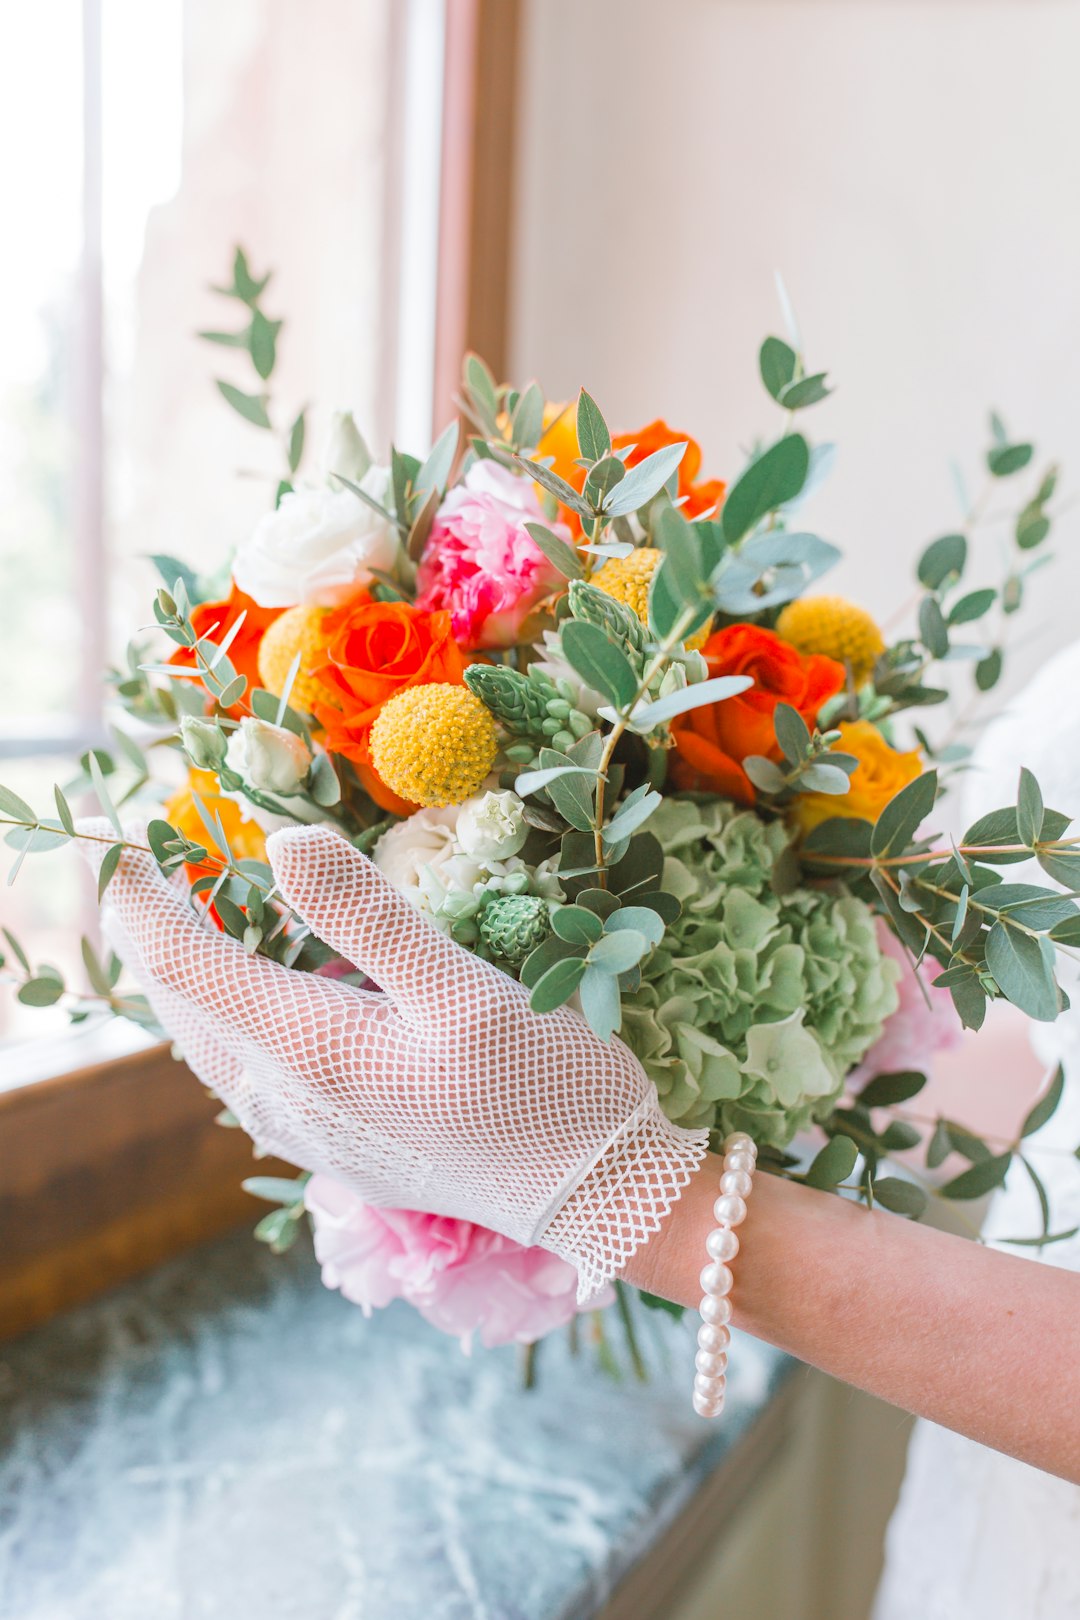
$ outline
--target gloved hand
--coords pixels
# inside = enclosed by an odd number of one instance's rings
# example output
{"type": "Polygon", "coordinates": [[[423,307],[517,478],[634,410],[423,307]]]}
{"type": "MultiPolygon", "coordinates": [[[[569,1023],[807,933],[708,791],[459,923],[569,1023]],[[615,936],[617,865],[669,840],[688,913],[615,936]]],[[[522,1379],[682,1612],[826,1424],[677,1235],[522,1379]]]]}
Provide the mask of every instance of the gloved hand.
{"type": "MultiPolygon", "coordinates": [[[[362,991],[249,954],[239,942],[210,928],[192,909],[181,880],[166,880],[150,853],[126,850],[105,894],[104,932],[195,1074],[232,1110],[260,1149],[340,1179],[370,1203],[469,1219],[528,1245],[542,1245],[577,1266],[581,1302],[600,1290],[659,1225],[707,1150],[707,1132],[682,1130],[663,1117],[653,1085],[631,1052],[617,1039],[606,1045],[568,1008],[536,1016],[523,986],[448,939],[339,834],[318,826],[278,832],[267,841],[268,856],[281,894],[316,935],[367,974],[382,991],[362,991]]],[[[80,844],[99,862],[115,835],[103,821],[80,826],[102,842],[80,844]]],[[[132,828],[128,842],[145,843],[144,831],[132,828]]]]}

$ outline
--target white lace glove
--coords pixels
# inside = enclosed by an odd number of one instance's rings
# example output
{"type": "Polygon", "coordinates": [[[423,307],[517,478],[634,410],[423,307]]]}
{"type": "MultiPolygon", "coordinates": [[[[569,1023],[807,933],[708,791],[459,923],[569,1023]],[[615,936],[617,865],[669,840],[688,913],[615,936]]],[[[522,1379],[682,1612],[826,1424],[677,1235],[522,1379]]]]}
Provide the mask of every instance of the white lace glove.
{"type": "MultiPolygon", "coordinates": [[[[196,1075],[228,1105],[261,1149],[338,1178],[371,1204],[467,1218],[528,1245],[539,1244],[575,1264],[583,1303],[607,1283],[659,1225],[706,1151],[708,1132],[679,1129],[663,1117],[654,1087],[631,1052],[617,1039],[606,1045],[569,1008],[536,1016],[521,985],[446,937],[337,833],[314,826],[274,834],[266,847],[280,891],[317,936],[372,978],[384,993],[362,991],[249,954],[196,916],[182,887],[165,879],[151,855],[126,850],[105,895],[104,931],[196,1075]]],[[[105,822],[83,825],[104,841],[81,847],[102,855],[114,836],[105,822]]]]}

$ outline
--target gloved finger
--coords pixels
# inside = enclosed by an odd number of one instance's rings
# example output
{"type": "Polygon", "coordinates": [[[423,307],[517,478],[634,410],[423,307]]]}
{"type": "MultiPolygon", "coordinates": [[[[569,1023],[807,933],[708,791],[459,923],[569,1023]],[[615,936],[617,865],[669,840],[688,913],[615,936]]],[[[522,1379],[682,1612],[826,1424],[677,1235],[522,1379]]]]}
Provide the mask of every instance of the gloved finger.
{"type": "Polygon", "coordinates": [[[456,944],[402,895],[371,861],[354,849],[345,838],[328,828],[312,826],[278,831],[267,840],[267,854],[279,889],[289,904],[320,939],[360,968],[413,1017],[437,1017],[478,1004],[496,971],[456,944]]]}
{"type": "MultiPolygon", "coordinates": [[[[213,1020],[219,1039],[233,1051],[239,1043],[253,1044],[280,1065],[320,1085],[346,1060],[349,1045],[362,1020],[391,1012],[384,999],[310,974],[297,973],[263,957],[249,954],[238,941],[218,931],[197,916],[181,889],[165,878],[149,850],[126,847],[105,896],[111,934],[121,947],[118,953],[137,978],[150,981],[148,991],[165,990],[213,1020]]],[[[86,823],[91,862],[100,865],[93,824],[86,823]]],[[[138,845],[142,841],[134,827],[128,843],[138,845]]]]}

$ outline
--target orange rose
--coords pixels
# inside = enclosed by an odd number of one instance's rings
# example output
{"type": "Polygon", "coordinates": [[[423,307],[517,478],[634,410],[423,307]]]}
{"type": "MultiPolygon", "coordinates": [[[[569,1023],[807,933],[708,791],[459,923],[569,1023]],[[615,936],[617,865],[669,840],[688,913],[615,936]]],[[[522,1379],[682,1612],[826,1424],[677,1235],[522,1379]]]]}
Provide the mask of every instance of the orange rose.
{"type": "MultiPolygon", "coordinates": [[[[678,495],[682,502],[680,509],[688,519],[697,517],[722,503],[726,487],[722,480],[696,481],[702,462],[701,446],[687,435],[670,429],[661,418],[636,431],[613,436],[613,449],[633,448],[625,463],[632,468],[657,450],[671,444],[686,441],[687,447],[678,471],[678,495]]],[[[538,454],[553,457],[552,470],[580,493],[584,485],[586,470],[575,463],[580,454],[576,431],[576,406],[572,403],[566,406],[548,405],[545,411],[545,429],[538,447],[538,454]]],[[[580,517],[568,508],[560,507],[560,516],[570,527],[576,539],[583,531],[580,517]]]]}
{"type": "Polygon", "coordinates": [[[401,814],[413,809],[386,788],[372,768],[369,747],[370,729],[386,701],[405,687],[438,683],[462,685],[465,662],[451,632],[451,614],[447,611],[425,612],[406,602],[375,602],[367,592],[360,592],[327,616],[324,625],[326,663],[311,671],[323,695],[313,703],[315,715],[325,730],[326,748],[352,761],[367,791],[381,807],[401,814]]]}
{"type": "Polygon", "coordinates": [[[659,449],[686,440],[687,448],[678,469],[678,496],[682,502],[680,510],[688,520],[700,516],[722,502],[727,485],[721,480],[696,481],[701,467],[702,456],[699,444],[687,435],[670,429],[662,419],[657,419],[636,432],[617,435],[612,439],[613,449],[621,449],[631,445],[635,447],[625,463],[631,468],[659,449]]]}
{"type": "Polygon", "coordinates": [[[844,687],[844,666],[824,656],[803,656],[768,629],[739,623],[712,633],[702,649],[711,677],[735,675],[753,676],[754,686],[729,699],[689,711],[671,722],[675,745],[670,776],[681,790],[710,792],[747,804],[754,803],[754,788],[740,762],[750,754],[777,760],[781,758],[774,731],[774,712],[780,702],[793,707],[811,728],[822,705],[844,687]]]}
{"type": "MultiPolygon", "coordinates": [[[[249,684],[248,690],[261,685],[258,669],[259,645],[266,630],[280,615],[281,609],[264,609],[233,584],[227,599],[198,604],[190,612],[190,622],[197,635],[220,645],[242,612],[246,614],[243,625],[230,645],[227,656],[237,673],[245,675],[249,684]]],[[[178,647],[168,662],[179,667],[193,667],[196,661],[193,650],[178,647]]]]}
{"type": "Polygon", "coordinates": [[[791,809],[792,819],[804,834],[829,818],[848,817],[875,822],[888,802],[906,785],[922,773],[922,761],[918,751],[902,752],[891,747],[876,726],[867,721],[840,722],[841,739],[835,746],[838,751],[855,756],[860,762],[851,777],[848,793],[841,795],[814,793],[799,794],[794,800],[791,809]]]}

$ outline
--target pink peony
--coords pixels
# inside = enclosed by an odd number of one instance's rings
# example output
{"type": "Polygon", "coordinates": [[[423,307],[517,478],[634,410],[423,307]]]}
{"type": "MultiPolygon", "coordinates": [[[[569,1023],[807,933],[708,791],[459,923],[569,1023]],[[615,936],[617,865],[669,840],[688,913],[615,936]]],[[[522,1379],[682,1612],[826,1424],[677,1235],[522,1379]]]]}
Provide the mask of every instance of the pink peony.
{"type": "Polygon", "coordinates": [[[434,1327],[459,1338],[467,1351],[476,1332],[485,1346],[532,1342],[569,1321],[576,1313],[577,1274],[571,1265],[539,1248],[528,1248],[470,1221],[366,1205],[353,1191],[328,1176],[316,1173],[306,1185],[305,1200],[315,1225],[315,1247],[326,1286],[338,1289],[368,1315],[399,1297],[407,1301],[434,1327]]]}
{"type": "MultiPolygon", "coordinates": [[[[450,610],[454,637],[465,648],[504,648],[523,640],[523,624],[541,600],[563,583],[562,577],[531,538],[524,525],[528,521],[544,521],[533,482],[517,476],[492,460],[478,460],[469,470],[462,484],[451,490],[437,514],[419,567],[417,607],[427,611],[450,610]]],[[[564,524],[548,525],[568,542],[571,537],[564,524]]]]}
{"type": "Polygon", "coordinates": [[[913,972],[907,952],[885,923],[878,918],[877,929],[882,952],[901,963],[902,973],[897,985],[900,1000],[897,1010],[885,1021],[882,1035],[847,1079],[849,1087],[856,1089],[878,1074],[912,1070],[925,1071],[935,1053],[956,1046],[961,1039],[961,1027],[947,988],[933,986],[931,981],[941,970],[939,964],[928,958],[913,972]]]}

